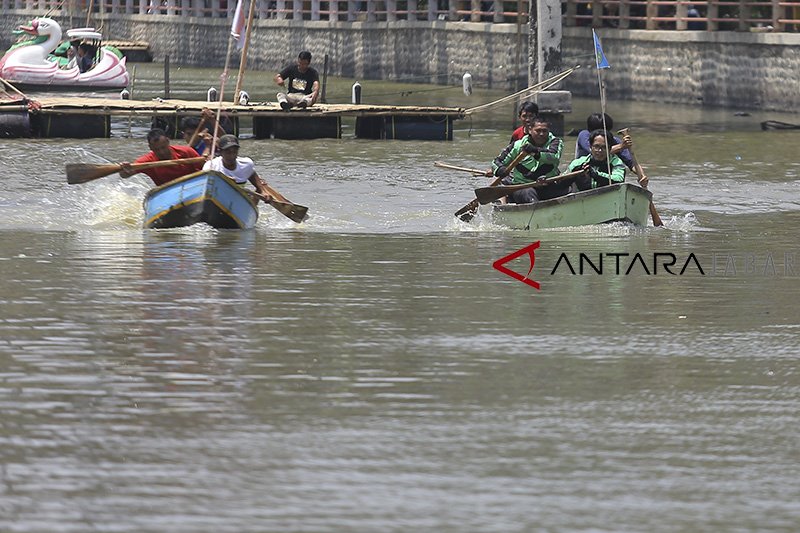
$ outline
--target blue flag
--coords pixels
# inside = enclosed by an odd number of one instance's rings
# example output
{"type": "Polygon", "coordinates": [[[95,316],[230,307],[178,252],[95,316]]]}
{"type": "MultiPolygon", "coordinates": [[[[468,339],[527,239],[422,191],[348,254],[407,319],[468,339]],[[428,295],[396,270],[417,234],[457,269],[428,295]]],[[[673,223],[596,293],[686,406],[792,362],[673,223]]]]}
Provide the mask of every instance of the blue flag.
{"type": "Polygon", "coordinates": [[[599,69],[606,68],[610,68],[610,65],[603,52],[599,38],[593,29],[592,31],[594,42],[596,62],[596,67],[599,69]]]}

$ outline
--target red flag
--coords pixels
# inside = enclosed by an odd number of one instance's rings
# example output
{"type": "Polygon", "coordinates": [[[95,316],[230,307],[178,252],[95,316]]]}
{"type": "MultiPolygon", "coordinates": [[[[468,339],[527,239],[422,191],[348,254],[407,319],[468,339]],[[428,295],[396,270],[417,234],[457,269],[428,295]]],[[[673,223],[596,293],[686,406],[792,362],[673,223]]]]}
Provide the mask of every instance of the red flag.
{"type": "Polygon", "coordinates": [[[243,10],[243,0],[238,0],[237,3],[236,8],[231,27],[231,35],[236,40],[238,49],[242,50],[244,46],[245,16],[243,10]]]}

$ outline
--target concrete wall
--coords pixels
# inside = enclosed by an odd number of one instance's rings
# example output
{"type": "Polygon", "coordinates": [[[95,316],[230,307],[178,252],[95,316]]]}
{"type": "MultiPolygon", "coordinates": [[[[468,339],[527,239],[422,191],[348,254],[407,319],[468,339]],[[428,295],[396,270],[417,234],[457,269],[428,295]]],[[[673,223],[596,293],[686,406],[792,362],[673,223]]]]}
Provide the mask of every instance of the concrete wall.
{"type": "MultiPolygon", "coordinates": [[[[257,21],[248,56],[250,69],[273,71],[293,61],[299,50],[308,49],[315,54],[318,69],[324,54],[329,53],[331,75],[363,79],[414,79],[421,82],[459,84],[464,71],[471,72],[475,85],[512,91],[516,87],[517,25],[436,21],[360,22],[321,22],[281,20],[257,21]]],[[[609,98],[795,112],[800,106],[800,54],[796,53],[800,35],[726,32],[621,30],[603,29],[600,33],[612,68],[603,72],[609,98]]],[[[224,64],[229,28],[228,19],[194,18],[160,15],[101,15],[104,34],[112,39],[148,40],[158,62],[168,53],[174,65],[220,67],[224,64]]],[[[563,86],[577,95],[597,96],[597,85],[590,28],[563,28],[562,54],[564,65],[584,64],[563,86]]],[[[0,16],[0,35],[7,47],[14,27],[32,17],[33,13],[18,9],[0,16]]],[[[529,58],[526,36],[519,58],[529,58]]],[[[231,60],[238,65],[238,53],[231,60]]]]}
{"type": "MultiPolygon", "coordinates": [[[[699,105],[722,106],[732,108],[796,112],[800,107],[800,53],[800,35],[785,33],[750,33],[730,32],[621,30],[603,29],[600,33],[605,54],[612,68],[602,70],[608,98],[699,105]]],[[[580,64],[589,67],[580,69],[567,80],[565,88],[577,96],[598,96],[594,57],[579,57],[593,51],[590,28],[565,28],[562,49],[565,65],[580,64]],[[581,58],[572,64],[568,58],[581,58]]]]}
{"type": "MultiPolygon", "coordinates": [[[[300,50],[307,49],[313,53],[315,66],[321,70],[324,53],[330,54],[330,75],[362,79],[394,80],[413,78],[419,82],[460,84],[464,73],[469,70],[476,86],[512,89],[515,85],[517,28],[512,24],[473,23],[437,21],[357,22],[345,22],[274,20],[257,21],[252,34],[248,57],[248,68],[275,72],[295,60],[300,50]]],[[[162,61],[167,53],[173,65],[223,67],[230,28],[230,19],[194,18],[160,15],[103,15],[93,19],[95,24],[102,20],[104,34],[109,38],[149,41],[155,61],[162,61]]],[[[0,17],[0,35],[7,40],[16,26],[32,17],[18,10],[16,16],[10,14],[0,17]]],[[[232,54],[232,64],[238,66],[239,53],[232,54]]],[[[521,75],[527,78],[527,67],[522,65],[521,75]]],[[[69,24],[54,17],[66,29],[69,24]]],[[[527,53],[525,49],[520,57],[525,60],[527,53]]]]}

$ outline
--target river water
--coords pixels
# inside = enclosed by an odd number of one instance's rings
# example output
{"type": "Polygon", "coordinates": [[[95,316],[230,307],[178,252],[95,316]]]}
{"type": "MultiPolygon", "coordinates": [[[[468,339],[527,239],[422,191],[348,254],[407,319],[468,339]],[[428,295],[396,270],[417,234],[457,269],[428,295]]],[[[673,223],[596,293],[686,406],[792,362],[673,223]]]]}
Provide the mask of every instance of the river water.
{"type": "MultiPolygon", "coordinates": [[[[487,179],[432,167],[435,160],[482,168],[505,146],[513,121],[508,106],[458,124],[453,143],[354,140],[348,123],[342,140],[295,141],[243,139],[242,154],[255,158],[259,173],[292,201],[309,206],[310,220],[298,226],[265,205],[256,229],[239,233],[199,227],[162,231],[142,230],[141,200],[150,183],[141,175],[124,181],[115,175],[82,185],[66,185],[64,162],[129,161],[146,151],[145,126],[117,120],[111,140],[3,139],[4,184],[0,197],[0,532],[514,531],[796,531],[800,520],[800,370],[797,356],[800,331],[800,193],[797,131],[761,132],[760,120],[800,121],[795,117],[649,104],[609,102],[618,127],[630,126],[665,228],[612,225],[524,233],[492,226],[484,212],[470,225],[451,216],[487,179]],[[493,270],[493,261],[539,240],[532,277],[542,285],[540,291],[493,270]],[[603,274],[577,272],[580,255],[604,262],[603,274]],[[652,264],[656,253],[676,257],[675,276],[652,264]],[[575,266],[575,275],[557,261],[563,256],[575,266]]],[[[364,82],[365,101],[473,106],[502,96],[479,89],[472,97],[430,86],[364,82]]],[[[204,94],[214,71],[183,68],[172,75],[173,91],[204,94]]],[[[159,66],[139,66],[140,97],[156,96],[159,66]]],[[[598,103],[577,100],[567,128],[577,128],[598,103]]],[[[254,100],[270,97],[269,73],[252,73],[254,100]]],[[[328,100],[347,102],[351,80],[332,80],[328,100]]],[[[524,257],[510,267],[525,274],[530,266],[524,257]]]]}

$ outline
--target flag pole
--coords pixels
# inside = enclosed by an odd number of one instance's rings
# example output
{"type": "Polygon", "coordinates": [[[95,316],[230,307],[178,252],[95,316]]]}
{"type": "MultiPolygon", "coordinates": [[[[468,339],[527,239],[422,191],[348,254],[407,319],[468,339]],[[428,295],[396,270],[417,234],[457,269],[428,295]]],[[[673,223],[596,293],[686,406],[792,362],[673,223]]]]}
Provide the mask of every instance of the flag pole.
{"type": "MultiPolygon", "coordinates": [[[[220,85],[220,90],[216,118],[216,125],[220,125],[220,118],[222,106],[224,99],[224,92],[228,74],[229,64],[233,40],[232,34],[229,38],[224,69],[224,70],[221,76],[220,85]]],[[[210,155],[210,158],[213,159],[215,155],[218,128],[215,125],[210,155]]]]}
{"type": "MultiPolygon", "coordinates": [[[[602,121],[606,147],[606,152],[607,170],[609,178],[609,184],[611,175],[610,152],[611,146],[609,146],[608,131],[605,118],[606,112],[605,90],[602,80],[600,72],[602,68],[611,68],[603,52],[599,38],[593,27],[592,32],[595,50],[596,68],[600,96],[602,121]]],[[[591,146],[592,139],[589,141],[591,146]]]]}
{"type": "Polygon", "coordinates": [[[242,49],[240,63],[234,95],[233,103],[236,104],[239,102],[243,81],[247,58],[247,55],[254,17],[254,15],[256,0],[250,0],[248,15],[244,40],[244,45],[242,49]]]}

